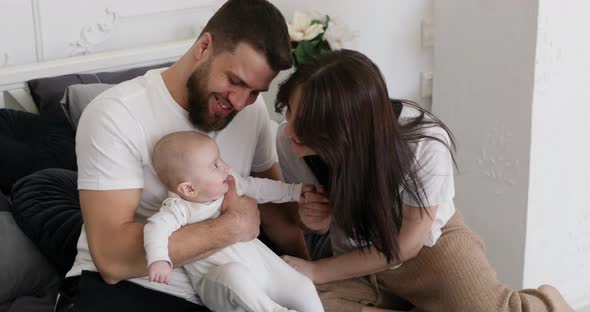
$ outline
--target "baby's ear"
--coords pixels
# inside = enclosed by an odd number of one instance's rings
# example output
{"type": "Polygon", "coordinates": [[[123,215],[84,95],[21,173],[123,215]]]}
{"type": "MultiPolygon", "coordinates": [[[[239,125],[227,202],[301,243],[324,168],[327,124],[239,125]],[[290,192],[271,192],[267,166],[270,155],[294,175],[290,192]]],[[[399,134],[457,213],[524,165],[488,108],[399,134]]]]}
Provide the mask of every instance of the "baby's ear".
{"type": "Polygon", "coordinates": [[[187,197],[196,197],[197,195],[197,189],[193,187],[192,183],[188,182],[182,182],[177,185],[177,192],[187,197]]]}

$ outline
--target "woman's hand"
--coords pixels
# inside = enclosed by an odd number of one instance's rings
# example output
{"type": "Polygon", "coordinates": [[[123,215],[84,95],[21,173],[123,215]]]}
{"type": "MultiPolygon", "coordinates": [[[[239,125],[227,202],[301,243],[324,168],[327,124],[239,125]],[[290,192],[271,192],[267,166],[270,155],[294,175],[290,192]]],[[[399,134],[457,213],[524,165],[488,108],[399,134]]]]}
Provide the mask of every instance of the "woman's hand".
{"type": "Polygon", "coordinates": [[[328,232],[330,228],[332,219],[332,208],[325,188],[321,186],[317,188],[305,185],[303,189],[299,202],[298,214],[301,221],[305,227],[314,232],[320,234],[324,234],[328,232]]]}
{"type": "Polygon", "coordinates": [[[318,273],[318,267],[314,261],[310,261],[302,259],[295,257],[285,255],[281,257],[284,261],[296,270],[301,273],[305,275],[309,278],[315,283],[317,283],[318,273]]]}

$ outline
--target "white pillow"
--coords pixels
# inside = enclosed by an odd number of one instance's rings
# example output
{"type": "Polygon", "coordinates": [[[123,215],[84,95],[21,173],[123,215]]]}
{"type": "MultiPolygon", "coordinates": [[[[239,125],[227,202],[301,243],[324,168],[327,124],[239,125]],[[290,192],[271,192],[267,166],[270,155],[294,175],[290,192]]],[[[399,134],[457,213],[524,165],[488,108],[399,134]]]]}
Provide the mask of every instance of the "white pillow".
{"type": "Polygon", "coordinates": [[[106,90],[114,86],[114,84],[105,84],[97,83],[95,84],[77,84],[69,86],[65,91],[64,96],[60,103],[74,130],[76,131],[79,120],[83,111],[92,100],[106,90]]]}

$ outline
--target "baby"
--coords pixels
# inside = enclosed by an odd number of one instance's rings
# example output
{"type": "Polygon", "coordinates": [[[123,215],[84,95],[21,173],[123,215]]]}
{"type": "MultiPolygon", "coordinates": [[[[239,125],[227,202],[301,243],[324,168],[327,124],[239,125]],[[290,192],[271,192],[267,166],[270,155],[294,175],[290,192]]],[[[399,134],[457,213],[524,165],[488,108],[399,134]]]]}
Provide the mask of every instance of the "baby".
{"type": "MultiPolygon", "coordinates": [[[[150,282],[168,283],[173,265],[168,255],[168,237],[183,225],[204,221],[219,216],[224,195],[229,190],[228,179],[231,174],[234,178],[237,194],[249,196],[261,203],[268,202],[280,203],[285,202],[298,201],[302,190],[302,184],[287,184],[272,180],[238,176],[221,160],[216,143],[206,135],[196,132],[176,132],[164,137],[157,143],[153,153],[153,165],[160,179],[169,190],[169,197],[164,202],[159,212],[149,218],[144,230],[144,245],[146,252],[150,282]]],[[[194,289],[206,306],[213,311],[288,311],[287,308],[302,311],[323,311],[321,303],[313,284],[309,279],[292,268],[256,238],[255,240],[233,244],[210,256],[183,266],[188,274],[194,289]]]]}

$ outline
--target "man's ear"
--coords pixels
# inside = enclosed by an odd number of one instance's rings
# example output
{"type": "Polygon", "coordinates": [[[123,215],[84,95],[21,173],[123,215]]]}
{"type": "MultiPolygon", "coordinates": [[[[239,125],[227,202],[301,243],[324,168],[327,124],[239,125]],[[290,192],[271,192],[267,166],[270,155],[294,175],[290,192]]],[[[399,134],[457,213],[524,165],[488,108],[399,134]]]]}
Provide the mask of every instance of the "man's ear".
{"type": "Polygon", "coordinates": [[[195,43],[192,52],[193,59],[197,62],[207,57],[213,53],[212,37],[209,32],[205,32],[195,43]]]}
{"type": "Polygon", "coordinates": [[[198,193],[197,189],[193,187],[192,183],[188,182],[182,182],[177,185],[177,192],[182,195],[188,197],[195,197],[199,194],[198,193]]]}

